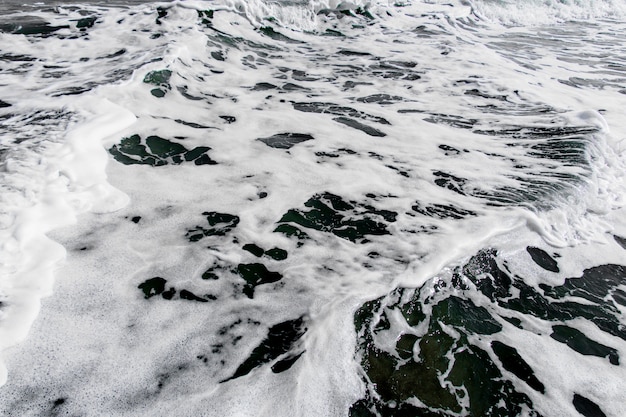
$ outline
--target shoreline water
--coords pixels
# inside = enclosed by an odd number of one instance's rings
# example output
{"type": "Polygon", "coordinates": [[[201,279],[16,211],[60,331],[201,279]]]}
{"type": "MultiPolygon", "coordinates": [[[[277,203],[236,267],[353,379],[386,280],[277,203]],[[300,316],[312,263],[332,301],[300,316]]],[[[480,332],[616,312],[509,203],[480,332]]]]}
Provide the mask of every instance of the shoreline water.
{"type": "Polygon", "coordinates": [[[24,99],[14,92],[0,98],[12,105],[2,110],[16,132],[23,124],[27,144],[29,121],[10,112],[38,112],[40,104],[70,112],[109,102],[121,116],[76,129],[65,157],[78,165],[60,170],[70,206],[85,213],[102,194],[105,179],[132,199],[128,206],[84,215],[78,224],[51,232],[67,249],[67,261],[26,342],[6,351],[10,380],[0,391],[6,412],[22,415],[90,410],[93,415],[152,415],[166,408],[173,414],[238,415],[390,415],[415,408],[448,416],[464,410],[475,414],[544,415],[597,407],[606,415],[618,417],[624,398],[618,383],[624,376],[624,285],[619,264],[626,229],[617,215],[624,202],[622,102],[618,79],[624,60],[619,50],[621,22],[604,25],[571,23],[538,29],[505,28],[466,18],[452,19],[445,12],[419,15],[420,7],[389,6],[388,13],[368,16],[363,9],[319,15],[317,32],[291,31],[268,17],[261,26],[232,9],[207,10],[173,6],[164,10],[104,13],[92,26],[67,28],[50,35],[1,35],[29,48],[6,44],[2,57],[11,65],[3,80],[23,80],[24,99]],[[481,363],[478,381],[471,378],[471,363],[481,363]],[[580,372],[562,383],[573,364],[580,372]],[[476,386],[488,386],[486,397],[477,396],[476,386]],[[615,58],[603,61],[600,51],[615,58]]]}

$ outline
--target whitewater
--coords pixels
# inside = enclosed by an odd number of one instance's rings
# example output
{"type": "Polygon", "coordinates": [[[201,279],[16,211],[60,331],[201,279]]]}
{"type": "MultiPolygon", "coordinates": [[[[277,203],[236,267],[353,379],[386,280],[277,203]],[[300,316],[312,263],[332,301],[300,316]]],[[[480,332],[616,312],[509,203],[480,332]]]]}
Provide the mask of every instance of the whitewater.
{"type": "Polygon", "coordinates": [[[0,2],[0,416],[586,416],[626,416],[626,170],[626,3],[621,0],[426,1],[238,0],[151,2],[0,2]]]}

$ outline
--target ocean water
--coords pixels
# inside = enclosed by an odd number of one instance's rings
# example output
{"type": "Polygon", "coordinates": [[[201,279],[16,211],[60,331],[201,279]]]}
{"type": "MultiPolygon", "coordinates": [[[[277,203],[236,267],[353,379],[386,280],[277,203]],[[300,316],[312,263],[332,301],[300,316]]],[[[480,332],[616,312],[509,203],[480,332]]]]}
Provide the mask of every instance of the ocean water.
{"type": "Polygon", "coordinates": [[[317,1],[164,1],[1,3],[0,23],[0,416],[586,416],[626,416],[626,153],[626,4],[620,0],[317,1]]]}

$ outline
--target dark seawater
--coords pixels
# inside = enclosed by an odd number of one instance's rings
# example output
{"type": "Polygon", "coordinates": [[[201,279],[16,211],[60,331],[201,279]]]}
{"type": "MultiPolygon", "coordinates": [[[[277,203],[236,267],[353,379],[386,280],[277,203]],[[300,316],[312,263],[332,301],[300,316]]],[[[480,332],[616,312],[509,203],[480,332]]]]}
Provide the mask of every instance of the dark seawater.
{"type": "Polygon", "coordinates": [[[0,415],[17,416],[434,416],[622,416],[626,399],[626,249],[625,194],[626,24],[616,3],[602,0],[594,5],[490,2],[343,4],[307,2],[64,2],[23,3],[2,1],[0,21],[0,209],[0,347],[7,375],[0,373],[0,415]]]}

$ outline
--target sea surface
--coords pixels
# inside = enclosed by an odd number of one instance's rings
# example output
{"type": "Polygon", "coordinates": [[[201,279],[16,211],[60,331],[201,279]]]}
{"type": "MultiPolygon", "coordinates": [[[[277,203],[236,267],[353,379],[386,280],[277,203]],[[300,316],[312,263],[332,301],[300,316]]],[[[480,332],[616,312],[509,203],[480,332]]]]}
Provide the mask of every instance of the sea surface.
{"type": "Polygon", "coordinates": [[[622,0],[434,0],[430,1],[238,0],[152,2],[0,1],[0,416],[188,416],[443,417],[462,416],[625,417],[626,400],[626,3],[622,0]]]}

